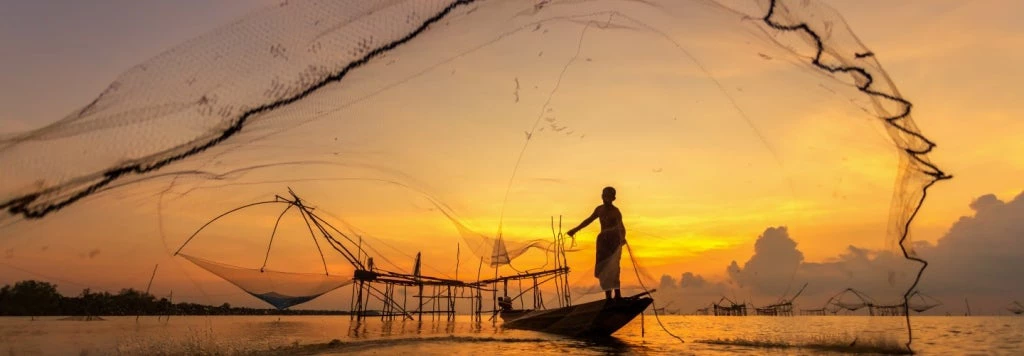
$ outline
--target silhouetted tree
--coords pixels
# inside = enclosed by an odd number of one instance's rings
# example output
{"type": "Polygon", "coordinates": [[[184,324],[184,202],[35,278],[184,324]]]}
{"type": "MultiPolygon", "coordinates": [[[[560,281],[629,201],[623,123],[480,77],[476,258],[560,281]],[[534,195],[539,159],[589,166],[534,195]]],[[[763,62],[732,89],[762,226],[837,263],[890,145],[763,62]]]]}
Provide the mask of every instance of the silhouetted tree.
{"type": "Polygon", "coordinates": [[[340,311],[306,310],[281,310],[232,307],[228,302],[217,307],[191,303],[173,303],[166,298],[156,299],[153,295],[130,288],[122,289],[116,296],[106,292],[94,292],[87,288],[75,297],[64,297],[57,292],[56,285],[45,282],[29,280],[18,282],[13,286],[7,285],[0,287],[0,315],[25,316],[60,315],[106,316],[113,315],[289,315],[307,315],[348,314],[340,311]]]}
{"type": "Polygon", "coordinates": [[[18,282],[11,288],[5,285],[2,289],[3,298],[2,296],[3,303],[0,303],[0,314],[7,315],[30,315],[34,316],[45,315],[56,315],[60,314],[61,300],[62,296],[56,291],[56,286],[50,283],[31,280],[18,282]]]}

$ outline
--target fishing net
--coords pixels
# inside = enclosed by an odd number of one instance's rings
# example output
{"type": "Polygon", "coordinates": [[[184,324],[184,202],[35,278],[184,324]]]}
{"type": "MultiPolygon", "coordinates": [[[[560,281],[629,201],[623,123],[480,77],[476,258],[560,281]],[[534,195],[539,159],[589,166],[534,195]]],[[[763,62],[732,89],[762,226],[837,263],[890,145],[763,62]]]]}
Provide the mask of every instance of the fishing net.
{"type": "MultiPolygon", "coordinates": [[[[350,235],[355,236],[353,231],[343,232],[314,214],[293,194],[294,200],[288,200],[279,196],[274,200],[247,204],[217,216],[194,232],[174,253],[240,288],[251,295],[264,301],[279,309],[283,309],[313,300],[321,295],[352,283],[355,268],[366,268],[360,258],[365,252],[360,244],[350,244],[352,250],[348,249],[342,241],[352,243],[350,235]],[[273,221],[266,244],[262,265],[258,268],[245,268],[190,255],[181,252],[197,238],[214,240],[197,248],[208,255],[229,245],[228,253],[217,257],[222,260],[237,259],[252,261],[255,254],[239,247],[252,246],[260,241],[255,230],[262,228],[263,224],[256,223],[257,229],[247,229],[245,225],[252,225],[254,221],[273,221]],[[275,241],[280,252],[283,244],[286,257],[284,265],[293,268],[311,264],[292,261],[296,257],[312,257],[318,255],[323,267],[323,273],[283,272],[268,270],[275,241]],[[310,240],[317,254],[308,251],[304,254],[296,254],[302,245],[309,245],[310,240]],[[261,211],[269,208],[281,209],[276,218],[261,211]],[[332,257],[330,267],[323,249],[328,246],[332,257]]],[[[275,262],[281,258],[275,257],[275,262]]]]}
{"type": "Polygon", "coordinates": [[[179,255],[200,267],[234,284],[248,293],[270,304],[279,309],[283,309],[309,301],[323,294],[352,283],[352,278],[348,276],[334,276],[326,274],[303,274],[279,272],[244,268],[233,266],[183,254],[179,255]]]}
{"type": "MultiPolygon", "coordinates": [[[[324,248],[326,273],[319,279],[248,273],[263,259],[274,212],[224,225],[232,231],[197,238],[186,250],[191,265],[172,255],[189,235],[219,213],[295,189],[323,219],[351,235],[344,241],[361,260],[373,256],[379,268],[412,274],[422,251],[423,274],[468,280],[548,269],[561,215],[563,232],[590,214],[605,186],[615,186],[627,235],[619,263],[623,295],[658,288],[656,297],[690,313],[722,300],[778,311],[799,295],[800,308],[828,310],[839,293],[852,288],[882,305],[905,305],[923,268],[907,232],[929,186],[947,176],[926,159],[933,145],[921,134],[910,115],[911,106],[882,68],[878,55],[862,44],[835,11],[815,1],[390,1],[282,2],[171,49],[125,72],[92,102],[41,129],[6,136],[0,141],[2,241],[15,277],[49,275],[75,286],[107,287],[147,278],[125,266],[171,263],[156,279],[157,290],[191,290],[184,294],[205,302],[233,298],[238,292],[194,267],[198,265],[280,308],[344,285],[351,264],[324,248]],[[306,290],[281,292],[285,285],[306,290]]],[[[602,298],[594,272],[596,227],[566,239],[575,298],[602,298]]],[[[317,274],[319,259],[296,221],[304,248],[273,250],[276,271],[317,274]]],[[[344,293],[329,293],[309,307],[337,308],[349,299],[344,293]]]]}

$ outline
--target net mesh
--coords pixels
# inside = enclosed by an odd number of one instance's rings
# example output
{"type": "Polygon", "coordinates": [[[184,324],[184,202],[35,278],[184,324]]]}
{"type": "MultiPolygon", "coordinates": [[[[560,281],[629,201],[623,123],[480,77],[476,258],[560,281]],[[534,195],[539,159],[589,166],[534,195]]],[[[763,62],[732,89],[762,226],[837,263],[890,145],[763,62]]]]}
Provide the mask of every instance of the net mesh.
{"type": "Polygon", "coordinates": [[[326,293],[351,284],[353,279],[349,276],[338,276],[323,274],[307,274],[280,272],[245,268],[215,262],[185,254],[178,254],[182,257],[202,268],[232,283],[253,296],[262,300],[279,309],[283,309],[307,302],[326,293]]]}
{"type": "MultiPolygon", "coordinates": [[[[390,270],[412,272],[415,251],[423,251],[428,270],[450,278],[544,269],[551,250],[551,216],[560,215],[573,222],[586,216],[603,186],[616,186],[629,244],[619,263],[622,290],[642,291],[664,285],[661,296],[690,310],[724,299],[766,307],[799,299],[809,305],[852,307],[860,301],[829,302],[839,291],[856,290],[883,305],[907,304],[922,269],[907,231],[931,183],[948,177],[926,158],[934,145],[921,134],[910,115],[911,107],[873,54],[833,10],[817,1],[393,1],[283,2],[183,44],[125,72],[90,104],[43,128],[0,138],[0,204],[6,245],[19,251],[11,263],[42,272],[52,260],[73,267],[66,278],[88,285],[102,285],[105,278],[134,278],[112,270],[169,256],[195,228],[219,212],[278,193],[285,184],[301,190],[348,231],[349,240],[390,270]],[[115,235],[94,220],[109,214],[136,222],[115,235]],[[680,276],[680,283],[659,283],[652,270],[680,276]],[[75,240],[55,240],[70,228],[77,229],[75,240]],[[473,257],[451,254],[464,245],[473,257]],[[723,250],[753,256],[721,257],[723,250]],[[677,271],[699,265],[695,273],[677,271]]],[[[190,248],[190,261],[226,279],[278,307],[341,286],[345,278],[324,277],[323,283],[295,281],[309,292],[281,290],[287,283],[228,268],[225,259],[263,255],[263,239],[247,252],[225,253],[226,233],[190,248]]],[[[572,261],[576,298],[601,298],[593,269],[596,232],[592,229],[577,234],[572,261]]],[[[205,297],[217,285],[190,277],[187,267],[180,267],[182,277],[166,277],[168,285],[201,285],[205,297]]],[[[255,237],[269,229],[266,218],[229,225],[253,229],[255,237]]]]}

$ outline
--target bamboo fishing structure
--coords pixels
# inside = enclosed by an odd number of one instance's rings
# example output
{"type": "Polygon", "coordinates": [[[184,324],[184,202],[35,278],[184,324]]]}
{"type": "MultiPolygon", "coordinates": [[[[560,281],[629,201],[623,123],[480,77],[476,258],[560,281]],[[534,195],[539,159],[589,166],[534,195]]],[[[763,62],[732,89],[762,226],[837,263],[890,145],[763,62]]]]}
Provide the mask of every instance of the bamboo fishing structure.
{"type": "Polygon", "coordinates": [[[404,318],[422,321],[425,315],[432,320],[444,319],[450,321],[456,317],[458,301],[469,301],[471,313],[476,321],[482,320],[482,314],[490,314],[491,321],[503,308],[507,309],[518,302],[520,308],[526,309],[525,296],[530,295],[531,309],[545,309],[544,298],[541,288],[545,283],[553,282],[556,286],[555,307],[571,306],[571,292],[568,279],[568,268],[564,246],[564,237],[560,232],[561,227],[559,222],[559,232],[554,232],[554,221],[552,217],[554,268],[536,272],[522,272],[510,275],[496,275],[492,278],[480,279],[483,263],[481,258],[477,280],[472,282],[422,275],[422,255],[418,253],[411,274],[374,269],[372,259],[368,257],[362,265],[368,268],[355,270],[353,288],[353,300],[351,306],[351,318],[379,317],[383,320],[404,318]],[[492,304],[489,309],[484,308],[484,296],[487,292],[491,294],[492,304]],[[382,307],[378,310],[369,307],[373,300],[382,307]],[[414,303],[412,308],[408,307],[410,297],[414,303]],[[411,295],[407,292],[411,288],[417,292],[411,295]]]}
{"type": "MultiPolygon", "coordinates": [[[[823,307],[819,308],[800,309],[800,315],[815,316],[835,315],[842,311],[854,312],[866,308],[869,316],[905,316],[910,311],[921,313],[941,305],[941,301],[916,290],[907,297],[909,303],[887,304],[880,304],[866,294],[853,288],[847,288],[828,299],[823,307]]],[[[719,301],[712,303],[710,307],[699,308],[693,313],[696,315],[737,316],[748,316],[747,303],[737,303],[726,297],[722,297],[719,301]]],[[[804,285],[792,298],[781,297],[778,302],[762,307],[753,307],[755,316],[794,316],[794,302],[802,293],[808,284],[804,285]]],[[[1024,313],[1024,306],[1016,305],[1020,308],[1018,314],[1024,313]]]]}
{"type": "Polygon", "coordinates": [[[786,299],[784,294],[777,303],[760,308],[755,308],[756,315],[763,316],[793,316],[793,302],[803,291],[807,286],[806,282],[797,293],[792,298],[786,299]]]}
{"type": "Polygon", "coordinates": [[[824,309],[829,311],[833,314],[837,314],[840,310],[855,311],[866,307],[870,316],[906,316],[910,310],[920,313],[931,309],[942,304],[940,301],[921,292],[916,290],[909,295],[907,299],[910,303],[886,304],[880,304],[864,293],[851,288],[847,288],[828,300],[824,309]],[[854,301],[844,301],[844,298],[849,295],[853,296],[854,301]]]}
{"type": "Polygon", "coordinates": [[[713,303],[713,315],[718,316],[747,316],[747,306],[745,303],[741,304],[737,304],[732,300],[724,296],[717,302],[713,303]],[[729,302],[728,306],[722,302],[729,302]]]}
{"type": "Polygon", "coordinates": [[[476,321],[481,321],[483,314],[490,314],[490,321],[502,310],[507,310],[517,303],[522,310],[547,308],[541,285],[554,283],[554,307],[570,306],[572,302],[568,278],[569,269],[564,245],[566,240],[561,231],[561,219],[551,218],[552,248],[545,251],[553,256],[554,267],[546,270],[517,272],[510,275],[499,274],[498,264],[491,264],[494,269],[494,278],[482,278],[484,258],[480,259],[476,281],[465,281],[457,278],[461,260],[461,246],[456,245],[456,278],[433,276],[423,273],[423,255],[417,252],[411,271],[388,270],[375,265],[373,256],[365,252],[363,237],[344,233],[319,216],[289,188],[289,197],[275,196],[274,200],[253,203],[236,208],[212,219],[189,237],[175,253],[176,256],[204,228],[224,216],[249,207],[268,204],[282,204],[286,206],[274,226],[260,273],[264,271],[281,217],[293,207],[300,214],[312,237],[323,264],[325,274],[330,275],[321,245],[323,241],[345,259],[354,269],[351,282],[351,296],[349,307],[351,318],[359,320],[370,317],[377,317],[383,320],[402,319],[422,321],[425,317],[434,320],[452,320],[456,317],[459,305],[469,304],[470,313],[476,321]],[[490,294],[491,303],[490,307],[484,307],[486,294],[490,294]]]}
{"type": "Polygon", "coordinates": [[[826,312],[825,308],[820,308],[816,309],[801,309],[800,311],[800,315],[809,316],[825,316],[826,312]]]}

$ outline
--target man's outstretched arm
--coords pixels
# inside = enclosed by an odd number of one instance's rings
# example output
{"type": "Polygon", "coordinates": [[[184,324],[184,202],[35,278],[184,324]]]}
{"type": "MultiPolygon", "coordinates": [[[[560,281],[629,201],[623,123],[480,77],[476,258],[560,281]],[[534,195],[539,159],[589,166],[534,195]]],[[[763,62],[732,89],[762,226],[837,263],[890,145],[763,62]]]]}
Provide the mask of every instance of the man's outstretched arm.
{"type": "Polygon", "coordinates": [[[569,230],[568,233],[569,236],[574,236],[580,229],[584,228],[594,221],[594,220],[598,218],[599,214],[600,207],[594,209],[594,211],[591,216],[590,216],[583,221],[576,227],[569,230]]]}

